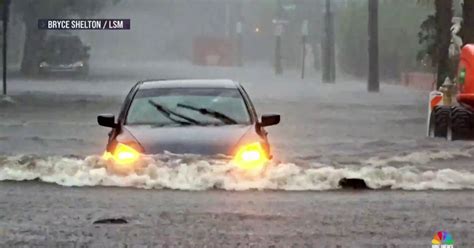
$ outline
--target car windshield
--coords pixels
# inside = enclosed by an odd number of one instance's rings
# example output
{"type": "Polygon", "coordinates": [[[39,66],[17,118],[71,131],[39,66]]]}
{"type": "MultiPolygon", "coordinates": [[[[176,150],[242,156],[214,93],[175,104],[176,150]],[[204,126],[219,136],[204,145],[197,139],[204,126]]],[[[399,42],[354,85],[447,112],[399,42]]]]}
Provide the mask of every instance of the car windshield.
{"type": "Polygon", "coordinates": [[[238,89],[222,88],[160,88],[158,89],[143,89],[138,91],[129,109],[126,121],[126,125],[156,125],[160,126],[173,125],[179,125],[184,123],[204,125],[218,125],[247,124],[251,123],[249,112],[241,94],[238,89]],[[169,111],[172,118],[166,115],[165,111],[157,111],[157,105],[169,111]],[[182,118],[184,116],[195,121],[194,123],[182,118]],[[176,113],[182,116],[175,115],[176,113]],[[230,118],[231,122],[227,121],[230,118]]]}

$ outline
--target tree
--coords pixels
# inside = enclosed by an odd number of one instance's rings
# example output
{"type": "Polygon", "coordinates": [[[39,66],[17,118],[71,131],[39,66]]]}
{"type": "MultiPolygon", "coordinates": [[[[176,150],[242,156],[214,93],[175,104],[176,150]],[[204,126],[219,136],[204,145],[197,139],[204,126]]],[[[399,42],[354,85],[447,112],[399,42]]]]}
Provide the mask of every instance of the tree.
{"type": "Polygon", "coordinates": [[[453,78],[454,71],[450,65],[449,52],[449,48],[451,41],[451,27],[453,15],[452,0],[435,0],[436,17],[437,43],[438,58],[437,79],[437,87],[442,85],[446,77],[453,78]]]}
{"type": "Polygon", "coordinates": [[[423,46],[417,55],[417,61],[423,61],[428,57],[431,61],[431,67],[434,68],[437,66],[437,47],[436,40],[437,36],[436,25],[436,19],[435,15],[428,15],[428,17],[422,22],[420,26],[420,30],[418,33],[418,42],[423,45],[423,46]]]}
{"type": "Polygon", "coordinates": [[[39,54],[38,52],[46,36],[46,31],[38,29],[37,24],[38,19],[43,18],[64,18],[74,16],[83,17],[90,16],[96,13],[106,6],[111,3],[116,3],[120,0],[103,0],[99,1],[95,0],[83,0],[79,1],[65,0],[50,0],[46,1],[30,0],[15,0],[13,3],[13,10],[22,20],[25,26],[25,40],[21,65],[21,71],[28,75],[32,75],[36,73],[37,67],[37,63],[39,63],[39,54]]]}
{"type": "MultiPolygon", "coordinates": [[[[426,6],[418,5],[412,1],[390,0],[379,0],[379,51],[380,79],[398,79],[402,72],[417,70],[420,65],[417,63],[416,54],[418,50],[422,47],[417,40],[418,27],[432,10],[426,6]]],[[[346,73],[365,78],[367,76],[368,60],[368,46],[367,42],[368,10],[367,0],[363,1],[348,1],[346,5],[340,8],[336,17],[337,31],[336,36],[338,64],[339,68],[346,73]]]]}
{"type": "MultiPolygon", "coordinates": [[[[433,61],[433,65],[437,67],[437,88],[439,88],[443,83],[446,77],[454,78],[454,67],[451,63],[449,56],[449,49],[451,42],[451,27],[453,16],[453,0],[418,0],[418,3],[425,5],[430,5],[434,3],[435,9],[435,16],[428,16],[427,20],[421,26],[422,29],[430,29],[429,25],[435,25],[430,27],[435,29],[434,38],[434,42],[429,39],[425,39],[424,41],[420,38],[420,42],[424,42],[428,46],[427,52],[431,57],[433,61]]],[[[470,1],[472,0],[465,0],[470,1]]]]}
{"type": "Polygon", "coordinates": [[[463,23],[462,27],[461,34],[463,40],[463,44],[474,43],[474,0],[464,0],[462,8],[463,12],[463,23]]]}

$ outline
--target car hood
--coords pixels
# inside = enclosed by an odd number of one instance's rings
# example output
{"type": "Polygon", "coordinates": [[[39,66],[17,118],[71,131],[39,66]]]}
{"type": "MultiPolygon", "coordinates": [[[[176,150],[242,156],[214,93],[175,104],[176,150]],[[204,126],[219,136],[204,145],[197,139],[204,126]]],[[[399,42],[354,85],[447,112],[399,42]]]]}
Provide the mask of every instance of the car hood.
{"type": "Polygon", "coordinates": [[[155,154],[162,153],[166,151],[181,154],[187,153],[191,154],[214,155],[219,154],[232,155],[233,150],[243,136],[248,132],[254,130],[253,125],[237,125],[215,126],[196,126],[174,127],[157,127],[142,125],[132,126],[123,126],[139,143],[147,154],[155,154]]]}

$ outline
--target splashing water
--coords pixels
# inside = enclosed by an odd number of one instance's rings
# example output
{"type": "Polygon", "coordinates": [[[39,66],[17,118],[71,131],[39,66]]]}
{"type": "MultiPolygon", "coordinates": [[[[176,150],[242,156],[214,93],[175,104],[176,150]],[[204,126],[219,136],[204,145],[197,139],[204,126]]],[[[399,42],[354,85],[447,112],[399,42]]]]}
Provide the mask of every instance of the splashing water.
{"type": "Polygon", "coordinates": [[[457,151],[453,152],[417,152],[406,155],[382,159],[372,158],[364,162],[365,166],[353,166],[338,168],[318,163],[315,167],[304,168],[292,163],[272,163],[263,171],[251,173],[240,171],[224,157],[204,157],[196,155],[181,155],[167,154],[144,157],[139,163],[138,169],[125,175],[114,173],[107,169],[106,162],[99,156],[90,156],[84,159],[65,157],[13,156],[0,156],[0,181],[11,180],[17,181],[38,179],[45,182],[54,183],[65,186],[108,186],[131,187],[150,189],[203,190],[211,189],[236,190],[236,191],[258,189],[256,190],[319,191],[340,189],[339,181],[344,178],[362,178],[370,189],[378,189],[427,190],[432,189],[441,190],[464,189],[474,189],[474,173],[466,171],[459,171],[451,169],[444,169],[423,171],[412,165],[400,167],[387,166],[392,161],[401,162],[410,161],[420,163],[427,163],[432,160],[450,158],[458,156],[470,157],[469,153],[457,151]]]}

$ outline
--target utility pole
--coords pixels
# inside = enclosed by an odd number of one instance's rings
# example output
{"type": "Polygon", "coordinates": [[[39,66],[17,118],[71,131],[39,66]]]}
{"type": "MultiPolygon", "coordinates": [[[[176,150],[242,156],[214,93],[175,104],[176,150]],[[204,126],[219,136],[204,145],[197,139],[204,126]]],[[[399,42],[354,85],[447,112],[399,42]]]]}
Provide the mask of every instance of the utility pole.
{"type": "Polygon", "coordinates": [[[243,47],[242,43],[243,43],[242,31],[243,11],[243,3],[242,1],[238,3],[238,22],[236,23],[237,43],[237,48],[236,46],[237,52],[237,64],[239,67],[243,66],[243,58],[242,60],[243,54],[242,56],[243,50],[242,52],[243,47]]]}
{"type": "Polygon", "coordinates": [[[275,74],[282,74],[283,72],[282,64],[281,47],[281,38],[283,31],[282,15],[283,9],[281,0],[277,0],[277,10],[275,24],[275,35],[276,39],[275,46],[275,61],[274,65],[275,69],[275,74]]]}
{"type": "Polygon", "coordinates": [[[10,0],[4,0],[3,3],[3,36],[2,53],[2,57],[3,65],[2,63],[3,71],[3,96],[7,95],[7,40],[8,42],[7,36],[8,32],[8,28],[9,10],[10,0]]]}
{"type": "Polygon", "coordinates": [[[301,79],[304,79],[305,77],[306,58],[306,48],[307,38],[309,34],[309,22],[307,19],[303,21],[302,28],[302,62],[301,75],[301,79]]]}
{"type": "Polygon", "coordinates": [[[369,73],[368,82],[368,92],[379,92],[379,61],[378,28],[378,0],[369,0],[369,5],[368,3],[369,11],[368,29],[369,39],[369,45],[368,43],[369,51],[369,68],[368,75],[369,73]]]}
{"type": "Polygon", "coordinates": [[[227,1],[223,4],[225,4],[225,32],[224,30],[226,38],[229,38],[231,33],[230,32],[230,20],[231,10],[230,3],[231,2],[227,1]]]}
{"type": "Polygon", "coordinates": [[[334,32],[334,15],[331,6],[331,0],[326,0],[325,13],[325,32],[323,44],[323,71],[322,76],[323,82],[328,83],[334,83],[336,75],[335,68],[335,44],[334,32]]]}
{"type": "Polygon", "coordinates": [[[240,21],[236,23],[237,42],[236,40],[237,58],[237,64],[240,68],[243,64],[242,55],[242,22],[240,21]]]}

